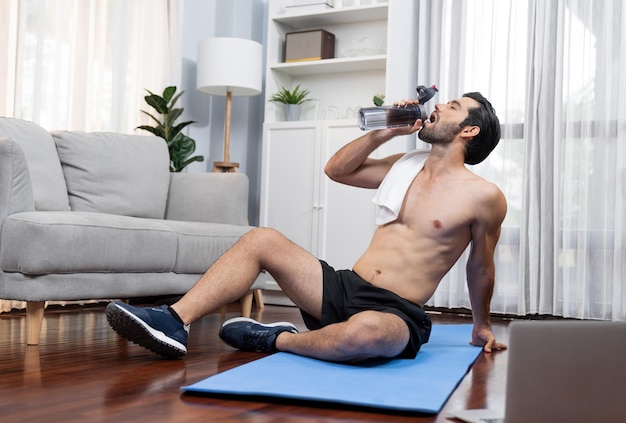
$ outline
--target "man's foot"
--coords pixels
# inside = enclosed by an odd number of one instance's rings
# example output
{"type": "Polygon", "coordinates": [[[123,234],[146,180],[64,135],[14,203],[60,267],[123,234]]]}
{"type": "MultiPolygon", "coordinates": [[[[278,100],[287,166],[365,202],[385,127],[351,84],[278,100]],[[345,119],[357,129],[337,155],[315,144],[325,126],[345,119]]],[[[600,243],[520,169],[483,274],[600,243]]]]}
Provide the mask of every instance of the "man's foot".
{"type": "Polygon", "coordinates": [[[106,316],[111,327],[121,336],[155,353],[168,358],[177,358],[186,354],[189,325],[185,325],[172,315],[167,305],[148,308],[135,307],[122,302],[111,302],[106,309],[106,316]]]}
{"type": "Polygon", "coordinates": [[[249,318],[239,317],[226,321],[222,326],[219,333],[220,338],[225,342],[233,347],[243,350],[262,352],[276,352],[276,339],[279,334],[283,332],[298,333],[296,326],[288,322],[281,322],[270,324],[263,324],[249,318]]]}

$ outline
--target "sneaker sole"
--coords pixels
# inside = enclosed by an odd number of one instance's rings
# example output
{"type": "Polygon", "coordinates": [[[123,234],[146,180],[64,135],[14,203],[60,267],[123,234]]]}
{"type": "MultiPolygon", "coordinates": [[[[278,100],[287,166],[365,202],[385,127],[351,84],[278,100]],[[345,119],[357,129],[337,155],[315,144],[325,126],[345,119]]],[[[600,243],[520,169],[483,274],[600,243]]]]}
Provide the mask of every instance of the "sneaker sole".
{"type": "Polygon", "coordinates": [[[248,322],[257,324],[261,325],[265,327],[273,327],[284,326],[291,327],[297,334],[298,330],[297,327],[293,324],[289,322],[279,322],[267,324],[258,322],[253,319],[244,317],[233,318],[228,320],[222,324],[220,331],[221,333],[221,329],[225,327],[227,324],[239,322],[248,322]]]}
{"type": "Polygon", "coordinates": [[[110,325],[116,333],[132,342],[157,354],[167,358],[179,358],[183,356],[187,353],[186,347],[182,344],[170,338],[162,332],[154,329],[133,314],[111,302],[106,309],[106,313],[107,319],[110,325]]]}

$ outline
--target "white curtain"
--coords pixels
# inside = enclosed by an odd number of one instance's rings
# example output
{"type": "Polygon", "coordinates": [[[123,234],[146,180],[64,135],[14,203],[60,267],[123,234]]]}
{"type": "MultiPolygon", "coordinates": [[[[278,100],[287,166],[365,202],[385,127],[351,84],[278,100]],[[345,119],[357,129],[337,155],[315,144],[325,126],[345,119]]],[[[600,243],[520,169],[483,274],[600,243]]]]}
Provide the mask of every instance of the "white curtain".
{"type": "MultiPolygon", "coordinates": [[[[178,0],[0,0],[0,116],[21,118],[38,123],[47,130],[75,130],[132,133],[137,126],[147,122],[139,110],[148,108],[143,98],[146,94],[144,88],[159,93],[168,85],[180,86],[181,76],[178,0]]],[[[17,304],[0,300],[0,311],[8,309],[17,304]]]]}
{"type": "MultiPolygon", "coordinates": [[[[492,306],[492,312],[522,315],[545,314],[588,319],[626,320],[626,72],[626,5],[620,0],[422,0],[420,4],[420,43],[418,79],[421,83],[436,83],[441,89],[438,101],[445,101],[470,91],[480,91],[491,100],[501,120],[503,135],[499,145],[485,162],[472,168],[475,172],[500,186],[507,198],[509,208],[496,254],[496,283],[492,306]]],[[[449,273],[429,305],[469,308],[465,275],[467,252],[449,273]]]]}
{"type": "Polygon", "coordinates": [[[146,89],[160,93],[166,85],[180,85],[181,64],[178,29],[177,0],[0,0],[0,115],[21,118],[36,122],[48,130],[60,129],[94,131],[104,130],[131,133],[140,123],[140,110],[147,107],[143,99],[146,89]]]}

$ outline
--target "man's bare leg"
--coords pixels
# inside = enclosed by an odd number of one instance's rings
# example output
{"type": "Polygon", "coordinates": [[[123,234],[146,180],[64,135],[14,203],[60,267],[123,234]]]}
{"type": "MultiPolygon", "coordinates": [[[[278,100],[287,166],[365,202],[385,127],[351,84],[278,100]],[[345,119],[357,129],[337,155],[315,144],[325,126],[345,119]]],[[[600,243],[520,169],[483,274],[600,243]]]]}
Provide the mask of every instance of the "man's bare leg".
{"type": "MultiPolygon", "coordinates": [[[[240,298],[248,291],[262,269],[269,271],[277,281],[287,296],[302,309],[319,319],[321,315],[323,283],[322,266],[316,258],[273,229],[256,228],[243,235],[234,246],[215,262],[205,274],[187,294],[173,306],[137,307],[118,301],[107,304],[106,313],[107,319],[113,330],[130,341],[167,358],[177,358],[186,354],[190,323],[228,303],[240,298]]],[[[274,337],[264,339],[271,344],[266,348],[274,348],[276,335],[284,330],[297,331],[293,324],[285,327],[274,327],[274,337]]]]}
{"type": "Polygon", "coordinates": [[[273,229],[263,228],[256,228],[242,236],[236,244],[215,262],[187,294],[176,303],[171,306],[185,323],[188,324],[224,305],[239,299],[248,291],[260,272],[265,269],[273,276],[285,294],[289,298],[299,307],[316,318],[321,316],[323,282],[322,269],[318,259],[273,229]]]}
{"type": "Polygon", "coordinates": [[[329,361],[344,362],[352,362],[372,358],[397,356],[404,350],[409,340],[409,330],[405,322],[397,316],[392,314],[374,311],[365,311],[353,315],[348,321],[330,325],[317,330],[295,334],[287,332],[280,333],[275,341],[277,350],[329,361]]]}

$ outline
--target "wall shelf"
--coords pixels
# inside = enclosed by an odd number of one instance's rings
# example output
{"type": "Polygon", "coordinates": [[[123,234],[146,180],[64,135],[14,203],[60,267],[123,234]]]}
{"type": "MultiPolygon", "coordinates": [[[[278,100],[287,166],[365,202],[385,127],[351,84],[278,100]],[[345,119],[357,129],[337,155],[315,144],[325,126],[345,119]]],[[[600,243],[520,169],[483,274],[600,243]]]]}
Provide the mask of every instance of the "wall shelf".
{"type": "Polygon", "coordinates": [[[363,22],[375,20],[386,20],[388,16],[388,3],[380,3],[372,5],[349,7],[344,7],[329,9],[318,12],[293,13],[278,15],[273,18],[274,22],[281,23],[296,29],[311,27],[359,22],[363,22]]]}
{"type": "Polygon", "coordinates": [[[314,75],[349,72],[355,72],[373,70],[384,70],[386,66],[386,55],[365,56],[346,58],[339,58],[310,61],[281,63],[270,66],[271,70],[281,72],[293,76],[314,75]]]}

